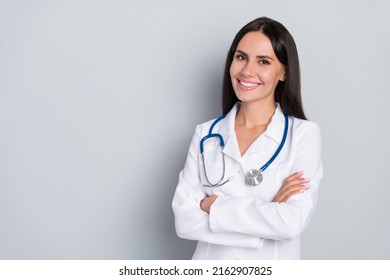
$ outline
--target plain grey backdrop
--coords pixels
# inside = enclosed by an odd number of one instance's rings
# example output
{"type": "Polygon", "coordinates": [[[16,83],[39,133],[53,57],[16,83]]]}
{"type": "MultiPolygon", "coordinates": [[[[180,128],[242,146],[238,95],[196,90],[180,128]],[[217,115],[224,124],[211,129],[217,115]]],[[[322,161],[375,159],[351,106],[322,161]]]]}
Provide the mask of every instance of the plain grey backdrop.
{"type": "Polygon", "coordinates": [[[175,233],[171,202],[179,174],[196,124],[218,116],[220,112],[220,94],[225,55],[235,34],[243,25],[259,16],[267,16],[282,22],[294,36],[300,54],[304,106],[308,117],[322,127],[324,172],[317,208],[311,224],[302,239],[302,259],[390,259],[390,192],[388,176],[390,152],[389,107],[390,21],[388,15],[390,6],[387,1],[308,1],[237,1],[217,0],[180,1],[176,0],[150,1],[100,0],[43,1],[0,0],[0,259],[189,259],[193,253],[195,242],[179,239],[175,233]]]}

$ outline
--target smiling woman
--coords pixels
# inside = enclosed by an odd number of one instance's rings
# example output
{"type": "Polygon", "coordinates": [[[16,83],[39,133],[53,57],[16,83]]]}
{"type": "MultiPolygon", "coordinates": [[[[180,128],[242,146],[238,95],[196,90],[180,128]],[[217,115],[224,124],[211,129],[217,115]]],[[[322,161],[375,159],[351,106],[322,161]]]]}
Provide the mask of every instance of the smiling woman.
{"type": "Polygon", "coordinates": [[[281,23],[265,17],[261,17],[245,25],[237,34],[228,53],[224,74],[223,89],[223,117],[198,125],[192,140],[184,168],[181,172],[172,205],[174,211],[177,234],[183,238],[199,241],[192,259],[300,259],[300,235],[308,226],[316,204],[319,185],[322,175],[321,144],[320,130],[316,124],[306,120],[301,101],[299,65],[297,50],[292,36],[281,23]]]}
{"type": "Polygon", "coordinates": [[[234,58],[230,67],[231,82],[237,97],[240,101],[249,101],[266,102],[271,103],[271,109],[274,103],[274,98],[273,94],[279,81],[284,81],[285,77],[285,70],[283,65],[277,58],[273,50],[271,42],[263,33],[254,31],[248,33],[242,38],[237,47],[234,58]]]}

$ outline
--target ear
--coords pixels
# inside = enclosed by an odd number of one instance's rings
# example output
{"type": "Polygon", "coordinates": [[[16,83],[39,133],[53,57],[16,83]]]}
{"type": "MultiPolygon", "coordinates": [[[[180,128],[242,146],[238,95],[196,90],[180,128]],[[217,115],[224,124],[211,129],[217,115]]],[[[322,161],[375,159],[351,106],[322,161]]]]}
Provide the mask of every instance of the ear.
{"type": "Polygon", "coordinates": [[[283,72],[283,73],[280,79],[278,80],[284,82],[286,77],[286,72],[283,72]]]}

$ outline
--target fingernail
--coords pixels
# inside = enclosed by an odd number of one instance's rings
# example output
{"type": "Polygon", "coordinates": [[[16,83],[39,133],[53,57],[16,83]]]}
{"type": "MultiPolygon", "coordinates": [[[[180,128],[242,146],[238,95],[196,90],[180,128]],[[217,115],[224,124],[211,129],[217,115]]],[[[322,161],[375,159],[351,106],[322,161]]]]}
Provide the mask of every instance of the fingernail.
{"type": "Polygon", "coordinates": [[[299,189],[299,193],[302,193],[310,189],[310,186],[306,186],[300,190],[299,189]]]}

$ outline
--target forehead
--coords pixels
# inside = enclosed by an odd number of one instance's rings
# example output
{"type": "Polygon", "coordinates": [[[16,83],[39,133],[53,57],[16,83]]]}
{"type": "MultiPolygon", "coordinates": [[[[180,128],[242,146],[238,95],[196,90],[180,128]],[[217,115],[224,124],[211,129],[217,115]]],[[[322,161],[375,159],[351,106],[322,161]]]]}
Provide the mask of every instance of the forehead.
{"type": "Polygon", "coordinates": [[[236,50],[239,50],[244,52],[248,54],[249,55],[267,55],[272,57],[276,56],[273,49],[271,42],[268,37],[261,32],[259,31],[253,31],[245,34],[240,41],[237,46],[236,50]]]}

